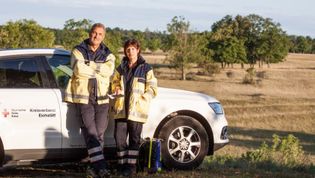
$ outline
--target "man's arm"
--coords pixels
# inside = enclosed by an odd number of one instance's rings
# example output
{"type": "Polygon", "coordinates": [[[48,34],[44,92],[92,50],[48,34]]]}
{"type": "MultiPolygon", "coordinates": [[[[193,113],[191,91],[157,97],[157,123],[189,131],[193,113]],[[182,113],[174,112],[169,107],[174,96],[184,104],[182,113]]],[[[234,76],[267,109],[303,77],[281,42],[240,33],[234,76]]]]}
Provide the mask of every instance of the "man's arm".
{"type": "Polygon", "coordinates": [[[82,54],[79,50],[75,49],[72,51],[71,60],[71,66],[73,69],[73,74],[80,77],[92,78],[96,78],[99,74],[89,66],[85,64],[85,60],[82,54]]]}
{"type": "Polygon", "coordinates": [[[111,54],[107,56],[107,62],[104,62],[106,63],[102,66],[102,70],[101,71],[97,71],[97,75],[98,74],[103,77],[107,78],[111,77],[114,73],[115,67],[115,59],[116,59],[114,55],[112,54],[111,54]]]}

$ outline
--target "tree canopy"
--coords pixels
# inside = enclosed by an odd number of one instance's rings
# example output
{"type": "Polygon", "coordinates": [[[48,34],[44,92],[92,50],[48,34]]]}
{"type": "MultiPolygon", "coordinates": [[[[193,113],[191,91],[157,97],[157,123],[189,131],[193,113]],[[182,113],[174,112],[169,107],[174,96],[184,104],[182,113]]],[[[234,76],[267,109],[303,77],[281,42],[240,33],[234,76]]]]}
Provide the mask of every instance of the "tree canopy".
{"type": "Polygon", "coordinates": [[[23,19],[24,20],[19,20],[15,22],[10,21],[0,28],[0,48],[44,48],[42,47],[48,48],[53,47],[55,39],[54,33],[53,32],[42,27],[33,20],[29,20],[23,19]]]}
{"type": "Polygon", "coordinates": [[[201,62],[204,58],[202,50],[204,45],[203,40],[202,41],[203,36],[196,33],[191,32],[189,29],[190,24],[188,20],[187,22],[184,17],[179,16],[179,17],[175,16],[172,20],[171,23],[167,24],[167,29],[170,34],[171,38],[170,42],[171,46],[169,51],[170,55],[169,59],[170,63],[174,65],[174,67],[180,69],[181,71],[182,80],[186,80],[186,76],[187,70],[192,64],[201,62]]]}
{"type": "Polygon", "coordinates": [[[212,25],[212,35],[208,45],[215,53],[214,58],[217,62],[221,62],[223,68],[226,64],[241,63],[248,63],[252,65],[256,64],[257,61],[260,67],[265,62],[266,64],[279,62],[287,55],[289,47],[289,41],[285,32],[280,28],[280,24],[274,23],[271,19],[252,14],[244,17],[239,15],[234,18],[231,16],[227,16],[212,25]]]}
{"type": "MultiPolygon", "coordinates": [[[[300,53],[315,53],[315,40],[308,36],[298,36],[292,35],[288,36],[279,23],[275,22],[269,18],[265,18],[255,14],[251,14],[247,16],[238,15],[234,17],[230,15],[225,16],[220,20],[212,24],[211,30],[203,32],[198,32],[190,30],[190,22],[181,16],[175,16],[166,26],[168,31],[158,32],[153,32],[148,29],[144,31],[136,30],[126,30],[118,28],[106,28],[106,36],[104,42],[118,58],[118,51],[123,47],[124,41],[131,38],[137,39],[141,44],[142,51],[155,51],[160,49],[169,54],[169,62],[175,67],[181,70],[182,76],[185,80],[187,71],[193,64],[203,64],[207,62],[219,62],[224,67],[238,63],[242,64],[259,65],[281,62],[289,52],[300,53]]],[[[42,48],[61,47],[70,50],[85,39],[88,38],[88,32],[94,22],[88,19],[75,20],[71,18],[65,22],[63,29],[54,29],[41,27],[35,20],[21,19],[23,20],[10,21],[0,27],[0,48],[42,48]]]]}

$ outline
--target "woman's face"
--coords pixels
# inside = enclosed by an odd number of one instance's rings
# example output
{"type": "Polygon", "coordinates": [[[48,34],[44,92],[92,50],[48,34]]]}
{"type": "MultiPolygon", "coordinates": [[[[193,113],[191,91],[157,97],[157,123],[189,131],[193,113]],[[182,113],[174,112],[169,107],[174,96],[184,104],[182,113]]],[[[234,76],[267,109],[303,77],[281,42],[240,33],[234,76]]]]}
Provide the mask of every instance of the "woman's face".
{"type": "Polygon", "coordinates": [[[138,57],[139,49],[138,49],[134,46],[128,46],[126,50],[127,57],[132,61],[137,59],[138,57]]]}

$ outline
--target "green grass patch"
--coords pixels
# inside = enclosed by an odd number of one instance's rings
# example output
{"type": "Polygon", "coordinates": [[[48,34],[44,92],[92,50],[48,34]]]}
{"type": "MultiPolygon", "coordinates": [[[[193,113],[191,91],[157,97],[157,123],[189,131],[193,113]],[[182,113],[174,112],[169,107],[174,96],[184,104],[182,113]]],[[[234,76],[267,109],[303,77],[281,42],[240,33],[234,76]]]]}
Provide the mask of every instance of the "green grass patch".
{"type": "Polygon", "coordinates": [[[206,158],[200,169],[207,170],[227,170],[232,169],[237,170],[243,173],[247,173],[250,175],[257,174],[261,176],[266,173],[273,175],[272,177],[277,175],[281,177],[315,177],[315,166],[311,162],[308,156],[304,154],[303,148],[300,145],[299,139],[294,136],[295,135],[289,134],[288,136],[282,137],[274,134],[272,143],[270,146],[264,142],[261,145],[258,149],[244,153],[242,156],[238,157],[228,155],[220,156],[211,156],[206,158]]]}

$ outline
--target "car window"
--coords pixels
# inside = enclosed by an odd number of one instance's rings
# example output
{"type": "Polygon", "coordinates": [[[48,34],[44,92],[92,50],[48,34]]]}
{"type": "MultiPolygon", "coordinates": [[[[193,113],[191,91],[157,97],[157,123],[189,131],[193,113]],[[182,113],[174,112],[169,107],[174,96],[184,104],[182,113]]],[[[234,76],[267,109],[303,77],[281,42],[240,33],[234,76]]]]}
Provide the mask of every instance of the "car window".
{"type": "Polygon", "coordinates": [[[72,74],[72,70],[70,66],[70,56],[58,55],[53,55],[51,56],[46,56],[47,60],[49,64],[52,69],[54,76],[57,82],[59,87],[63,89],[65,88],[72,74]]]}
{"type": "Polygon", "coordinates": [[[8,59],[0,60],[0,88],[43,88],[43,84],[42,79],[40,73],[39,67],[35,59],[21,58],[17,59],[8,59]]]}

